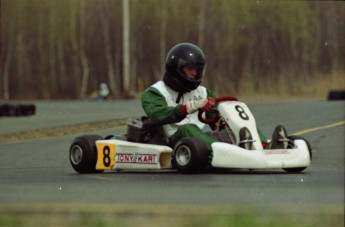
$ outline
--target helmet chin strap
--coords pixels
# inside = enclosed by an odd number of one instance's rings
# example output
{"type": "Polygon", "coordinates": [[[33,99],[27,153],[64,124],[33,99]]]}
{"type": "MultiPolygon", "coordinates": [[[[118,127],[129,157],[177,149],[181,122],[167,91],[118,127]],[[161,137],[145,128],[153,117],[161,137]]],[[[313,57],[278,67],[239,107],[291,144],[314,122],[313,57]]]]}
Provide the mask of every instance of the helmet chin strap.
{"type": "Polygon", "coordinates": [[[179,91],[176,101],[177,105],[180,101],[184,93],[180,92],[179,91]]]}

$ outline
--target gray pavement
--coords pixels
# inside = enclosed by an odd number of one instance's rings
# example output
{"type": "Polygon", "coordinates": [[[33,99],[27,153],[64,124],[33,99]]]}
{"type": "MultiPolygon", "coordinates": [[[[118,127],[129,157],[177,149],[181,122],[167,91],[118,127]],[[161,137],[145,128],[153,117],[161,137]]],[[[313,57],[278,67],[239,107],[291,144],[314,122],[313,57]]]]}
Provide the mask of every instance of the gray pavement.
{"type": "Polygon", "coordinates": [[[38,129],[51,128],[51,127],[64,126],[86,123],[118,119],[125,119],[129,117],[139,117],[144,115],[139,99],[132,99],[130,100],[91,101],[83,101],[79,100],[71,101],[31,101],[36,107],[36,114],[32,116],[14,117],[0,117],[0,135],[10,134],[38,129]]]}
{"type": "MultiPolygon", "coordinates": [[[[111,207],[107,211],[125,206],[135,213],[135,207],[143,205],[152,209],[161,206],[169,207],[164,218],[179,211],[178,207],[195,207],[193,212],[199,212],[199,207],[223,209],[233,209],[236,213],[240,209],[253,211],[253,215],[272,215],[285,213],[287,218],[294,220],[301,218],[305,220],[332,220],[330,225],[308,225],[312,226],[344,226],[344,124],[336,126],[332,124],[344,121],[344,102],[322,102],[312,102],[283,104],[249,105],[259,125],[268,135],[276,124],[281,123],[287,126],[289,133],[309,129],[316,129],[301,135],[310,141],[313,152],[312,164],[302,173],[288,173],[281,170],[264,170],[260,171],[240,170],[221,170],[200,174],[180,174],[175,171],[110,171],[100,174],[78,174],[72,168],[68,159],[69,146],[77,135],[69,135],[41,138],[0,145],[0,210],[15,205],[30,213],[33,205],[40,208],[46,214],[45,206],[57,207],[63,205],[71,210],[75,204],[85,207],[111,207]]],[[[97,120],[111,119],[122,116],[141,115],[140,106],[131,101],[102,103],[58,102],[39,104],[38,109],[45,107],[32,118],[34,124],[47,121],[51,124],[67,124],[97,120]]],[[[122,129],[117,128],[96,132],[102,136],[119,133],[122,129]]],[[[13,119],[1,119],[2,123],[13,119]]],[[[295,226],[306,226],[298,222],[295,226]]],[[[125,211],[119,211],[123,214],[129,214],[125,211]]],[[[71,214],[64,211],[63,214],[71,214]]]]}

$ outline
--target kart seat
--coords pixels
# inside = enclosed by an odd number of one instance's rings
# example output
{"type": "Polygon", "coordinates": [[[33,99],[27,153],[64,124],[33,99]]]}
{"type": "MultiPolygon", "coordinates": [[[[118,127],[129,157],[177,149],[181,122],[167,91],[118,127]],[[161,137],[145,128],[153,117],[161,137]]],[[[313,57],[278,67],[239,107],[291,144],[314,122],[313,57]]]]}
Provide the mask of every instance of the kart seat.
{"type": "Polygon", "coordinates": [[[165,133],[162,126],[158,124],[159,123],[153,121],[149,118],[145,116],[143,116],[140,120],[138,119],[129,119],[127,123],[127,140],[132,142],[145,143],[161,145],[167,145],[167,141],[165,133]]]}

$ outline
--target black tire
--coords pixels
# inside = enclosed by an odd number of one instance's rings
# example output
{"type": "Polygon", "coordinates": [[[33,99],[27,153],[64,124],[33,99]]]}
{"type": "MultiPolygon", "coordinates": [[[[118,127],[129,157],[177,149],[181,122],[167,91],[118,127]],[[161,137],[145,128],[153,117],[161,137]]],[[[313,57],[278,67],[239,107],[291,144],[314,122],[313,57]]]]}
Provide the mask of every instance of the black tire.
{"type": "Polygon", "coordinates": [[[36,111],[36,109],[35,105],[29,104],[22,104],[24,105],[20,105],[21,112],[21,116],[27,116],[34,115],[36,111]]]}
{"type": "Polygon", "coordinates": [[[101,136],[97,135],[86,135],[75,138],[70,147],[69,156],[70,162],[74,170],[81,174],[88,173],[96,173],[103,172],[103,171],[95,169],[97,160],[97,154],[96,141],[99,140],[103,139],[101,136]]]}
{"type": "MultiPolygon", "coordinates": [[[[310,143],[304,138],[299,136],[288,136],[288,139],[292,140],[291,141],[291,145],[293,146],[294,141],[297,140],[304,140],[306,142],[308,149],[310,157],[310,160],[312,160],[312,151],[310,143]]],[[[297,173],[295,172],[300,172],[306,169],[308,167],[298,167],[296,168],[283,168],[283,170],[287,171],[285,172],[297,173]]]]}
{"type": "Polygon", "coordinates": [[[8,104],[4,104],[0,105],[0,116],[9,116],[10,105],[8,104]]]}
{"type": "Polygon", "coordinates": [[[177,142],[174,148],[172,160],[172,164],[174,168],[183,173],[197,173],[203,170],[207,167],[209,155],[209,151],[206,146],[203,142],[196,138],[188,137],[190,138],[183,138],[177,142]]]}
{"type": "Polygon", "coordinates": [[[36,110],[36,109],[35,105],[31,104],[1,104],[0,107],[0,116],[10,117],[27,116],[34,115],[36,110]]]}
{"type": "Polygon", "coordinates": [[[330,101],[332,101],[345,100],[345,90],[333,90],[329,91],[329,93],[327,99],[330,101]]]}

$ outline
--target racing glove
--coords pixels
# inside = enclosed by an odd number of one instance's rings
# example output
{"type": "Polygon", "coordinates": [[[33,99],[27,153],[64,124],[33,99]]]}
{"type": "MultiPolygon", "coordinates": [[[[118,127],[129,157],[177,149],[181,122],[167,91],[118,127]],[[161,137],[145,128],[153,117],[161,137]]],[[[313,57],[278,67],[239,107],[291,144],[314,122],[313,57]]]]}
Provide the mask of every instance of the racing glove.
{"type": "Polygon", "coordinates": [[[194,112],[198,111],[198,109],[202,108],[203,110],[208,111],[215,105],[215,99],[211,98],[207,98],[209,99],[197,100],[192,100],[187,102],[186,105],[182,105],[182,109],[185,109],[188,114],[194,113],[194,112]]]}

